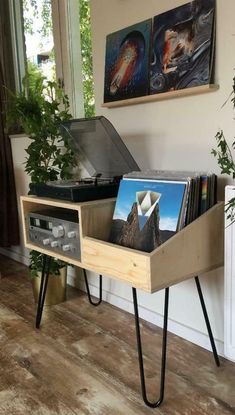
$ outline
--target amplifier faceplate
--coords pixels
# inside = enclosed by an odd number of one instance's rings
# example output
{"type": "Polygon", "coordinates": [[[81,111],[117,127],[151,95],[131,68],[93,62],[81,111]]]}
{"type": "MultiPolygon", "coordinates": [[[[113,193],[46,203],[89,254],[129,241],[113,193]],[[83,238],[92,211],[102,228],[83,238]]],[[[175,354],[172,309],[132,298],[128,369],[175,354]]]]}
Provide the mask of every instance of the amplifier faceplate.
{"type": "Polygon", "coordinates": [[[28,213],[27,222],[28,237],[30,241],[37,246],[45,248],[50,251],[80,260],[81,257],[80,242],[78,212],[67,209],[57,208],[52,208],[50,209],[28,213]]]}

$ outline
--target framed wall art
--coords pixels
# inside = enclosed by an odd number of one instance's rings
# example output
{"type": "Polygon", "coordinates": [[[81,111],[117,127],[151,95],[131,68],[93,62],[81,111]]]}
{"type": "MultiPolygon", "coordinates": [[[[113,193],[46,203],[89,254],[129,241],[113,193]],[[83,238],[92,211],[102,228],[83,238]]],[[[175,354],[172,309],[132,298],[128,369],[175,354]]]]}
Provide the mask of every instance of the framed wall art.
{"type": "Polygon", "coordinates": [[[104,102],[119,100],[147,95],[149,92],[149,64],[150,42],[152,21],[150,19],[108,35],[106,39],[105,77],[104,92],[104,102]]]}
{"type": "Polygon", "coordinates": [[[215,0],[195,0],[184,5],[161,14],[154,17],[153,26],[152,57],[150,80],[150,93],[152,94],[209,84],[211,82],[214,40],[214,22],[215,0]]]}
{"type": "Polygon", "coordinates": [[[183,5],[165,12],[147,20],[110,34],[106,37],[106,48],[104,94],[104,106],[113,106],[128,105],[124,102],[131,103],[147,102],[162,98],[163,94],[167,98],[173,96],[186,95],[214,91],[219,87],[213,84],[214,53],[215,45],[215,0],[194,0],[183,5]]]}

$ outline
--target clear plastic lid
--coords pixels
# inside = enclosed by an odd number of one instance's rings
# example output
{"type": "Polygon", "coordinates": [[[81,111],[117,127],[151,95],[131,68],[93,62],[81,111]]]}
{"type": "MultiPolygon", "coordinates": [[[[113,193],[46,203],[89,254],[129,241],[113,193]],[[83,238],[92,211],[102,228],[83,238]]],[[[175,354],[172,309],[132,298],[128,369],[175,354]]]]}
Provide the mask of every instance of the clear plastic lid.
{"type": "Polygon", "coordinates": [[[62,137],[67,136],[71,143],[73,149],[78,155],[80,161],[91,176],[95,176],[98,174],[105,178],[110,178],[123,175],[134,170],[139,170],[138,166],[117,132],[111,123],[103,116],[84,119],[75,119],[64,122],[61,125],[61,131],[62,137]]]}

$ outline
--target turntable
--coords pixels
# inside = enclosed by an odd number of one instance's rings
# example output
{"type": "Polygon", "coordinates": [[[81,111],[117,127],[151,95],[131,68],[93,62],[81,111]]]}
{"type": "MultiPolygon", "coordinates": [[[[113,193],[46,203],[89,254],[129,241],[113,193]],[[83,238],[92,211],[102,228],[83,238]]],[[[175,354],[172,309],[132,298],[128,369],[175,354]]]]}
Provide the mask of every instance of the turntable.
{"type": "Polygon", "coordinates": [[[34,183],[30,185],[30,193],[42,197],[46,197],[78,202],[114,197],[117,195],[120,180],[124,174],[128,173],[134,170],[139,170],[138,166],[117,132],[109,120],[102,116],[85,119],[75,119],[61,123],[61,134],[67,138],[70,142],[72,147],[77,155],[80,162],[90,175],[90,177],[81,180],[53,181],[45,183],[34,183]]]}

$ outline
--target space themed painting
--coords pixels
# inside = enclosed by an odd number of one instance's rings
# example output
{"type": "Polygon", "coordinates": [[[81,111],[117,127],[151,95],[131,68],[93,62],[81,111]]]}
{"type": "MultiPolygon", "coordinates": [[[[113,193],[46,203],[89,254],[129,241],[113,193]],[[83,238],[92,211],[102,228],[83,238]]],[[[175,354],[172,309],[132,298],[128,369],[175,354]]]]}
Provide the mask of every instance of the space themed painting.
{"type": "Polygon", "coordinates": [[[105,77],[104,88],[104,102],[109,102],[147,95],[149,92],[149,58],[150,48],[151,26],[151,19],[145,21],[123,29],[114,33],[108,35],[106,39],[105,77]]]}
{"type": "Polygon", "coordinates": [[[152,47],[150,73],[150,94],[154,94],[208,84],[212,81],[211,78],[213,59],[215,0],[196,0],[161,14],[154,17],[152,47]]]}

